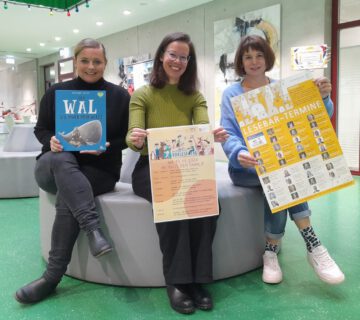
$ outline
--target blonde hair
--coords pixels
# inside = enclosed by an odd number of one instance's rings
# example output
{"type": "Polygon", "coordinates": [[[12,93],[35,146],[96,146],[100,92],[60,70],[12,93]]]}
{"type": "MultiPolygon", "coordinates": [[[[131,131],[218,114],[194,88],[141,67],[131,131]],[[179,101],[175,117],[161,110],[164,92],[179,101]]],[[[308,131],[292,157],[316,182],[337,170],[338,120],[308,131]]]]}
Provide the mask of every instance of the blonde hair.
{"type": "Polygon", "coordinates": [[[94,39],[90,38],[87,38],[82,40],[75,46],[74,50],[74,54],[75,60],[77,57],[83,49],[87,48],[102,49],[105,61],[106,62],[107,62],[106,51],[104,45],[100,42],[94,39]]]}

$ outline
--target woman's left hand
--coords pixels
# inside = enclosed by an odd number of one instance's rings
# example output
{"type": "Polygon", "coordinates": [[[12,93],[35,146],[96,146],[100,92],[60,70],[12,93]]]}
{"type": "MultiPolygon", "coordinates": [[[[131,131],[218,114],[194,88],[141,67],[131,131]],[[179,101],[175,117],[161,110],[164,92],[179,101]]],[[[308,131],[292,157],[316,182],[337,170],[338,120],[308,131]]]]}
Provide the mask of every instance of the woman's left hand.
{"type": "MultiPolygon", "coordinates": [[[[87,154],[88,154],[97,156],[103,153],[105,151],[99,150],[83,150],[78,153],[87,154]]],[[[106,142],[106,147],[107,149],[110,145],[110,143],[108,142],[106,142]]]]}
{"type": "Polygon", "coordinates": [[[226,130],[222,127],[219,127],[213,130],[214,137],[214,141],[216,142],[220,142],[221,143],[226,141],[229,136],[226,130]]]}
{"type": "Polygon", "coordinates": [[[314,80],[316,85],[318,86],[320,93],[323,99],[330,95],[332,87],[329,79],[325,77],[321,77],[314,80]]]}

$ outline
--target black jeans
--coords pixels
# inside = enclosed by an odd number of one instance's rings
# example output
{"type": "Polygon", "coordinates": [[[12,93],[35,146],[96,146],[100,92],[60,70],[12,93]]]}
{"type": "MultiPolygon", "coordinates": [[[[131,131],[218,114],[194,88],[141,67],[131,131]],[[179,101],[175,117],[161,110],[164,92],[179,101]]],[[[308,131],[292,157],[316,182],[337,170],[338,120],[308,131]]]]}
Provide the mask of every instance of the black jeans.
{"type": "MultiPolygon", "coordinates": [[[[216,228],[217,216],[179,221],[156,223],[156,227],[159,237],[160,246],[163,256],[163,269],[166,285],[193,283],[210,283],[213,279],[212,244],[216,228]]],[[[148,156],[141,156],[135,167],[132,178],[133,189],[135,193],[151,202],[152,201],[148,156]]]]}
{"type": "Polygon", "coordinates": [[[53,226],[51,240],[51,249],[49,253],[49,262],[47,268],[43,276],[49,281],[58,283],[66,271],[67,266],[70,262],[72,251],[80,229],[89,232],[98,228],[100,223],[99,215],[96,209],[94,197],[100,194],[113,190],[116,180],[112,175],[100,169],[89,166],[80,166],[74,154],[69,152],[64,152],[54,153],[50,151],[41,156],[37,161],[35,169],[35,178],[40,188],[51,193],[56,194],[56,214],[53,226]]]}

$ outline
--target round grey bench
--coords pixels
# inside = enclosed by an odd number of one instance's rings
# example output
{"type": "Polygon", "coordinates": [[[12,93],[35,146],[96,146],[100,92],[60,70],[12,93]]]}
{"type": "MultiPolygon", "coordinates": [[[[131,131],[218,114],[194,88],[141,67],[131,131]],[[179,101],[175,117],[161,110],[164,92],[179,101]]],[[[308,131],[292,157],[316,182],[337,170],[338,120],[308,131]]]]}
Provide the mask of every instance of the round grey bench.
{"type": "Polygon", "coordinates": [[[36,160],[36,156],[40,153],[41,145],[36,139],[33,133],[34,125],[14,125],[11,129],[4,142],[4,145],[0,147],[0,175],[2,183],[0,189],[0,198],[10,198],[33,197],[38,196],[39,192],[39,189],[34,177],[34,171],[36,160]]]}
{"type": "MultiPolygon", "coordinates": [[[[114,191],[97,197],[96,202],[102,217],[102,228],[112,242],[114,248],[113,252],[98,259],[93,258],[89,250],[85,233],[81,232],[74,248],[72,259],[66,274],[79,279],[94,282],[115,285],[149,287],[164,286],[164,280],[162,270],[162,255],[160,251],[156,229],[153,220],[151,205],[145,200],[135,195],[129,182],[132,169],[135,164],[137,155],[128,149],[122,170],[123,174],[114,191]]],[[[258,188],[247,188],[235,187],[228,176],[227,169],[227,163],[217,163],[216,167],[219,198],[222,211],[218,221],[218,225],[213,246],[214,260],[214,280],[235,276],[252,270],[261,266],[264,247],[263,224],[263,198],[258,188]]],[[[55,215],[55,196],[40,190],[40,223],[42,255],[47,261],[51,240],[51,230],[55,215]]]]}

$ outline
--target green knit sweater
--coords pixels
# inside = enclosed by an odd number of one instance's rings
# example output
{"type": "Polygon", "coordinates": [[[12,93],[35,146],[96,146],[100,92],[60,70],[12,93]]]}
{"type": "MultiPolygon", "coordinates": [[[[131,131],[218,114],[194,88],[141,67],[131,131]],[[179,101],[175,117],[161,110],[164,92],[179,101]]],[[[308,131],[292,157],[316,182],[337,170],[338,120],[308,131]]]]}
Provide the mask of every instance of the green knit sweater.
{"type": "Polygon", "coordinates": [[[177,85],[168,85],[161,89],[158,89],[150,85],[144,86],[135,91],[130,100],[129,129],[126,139],[127,144],[133,151],[140,151],[142,155],[147,155],[148,151],[147,146],[140,150],[135,147],[129,140],[129,134],[133,128],[140,128],[144,129],[177,126],[196,124],[202,124],[209,123],[206,101],[201,93],[197,92],[191,95],[186,95],[177,88],[177,85]]]}

